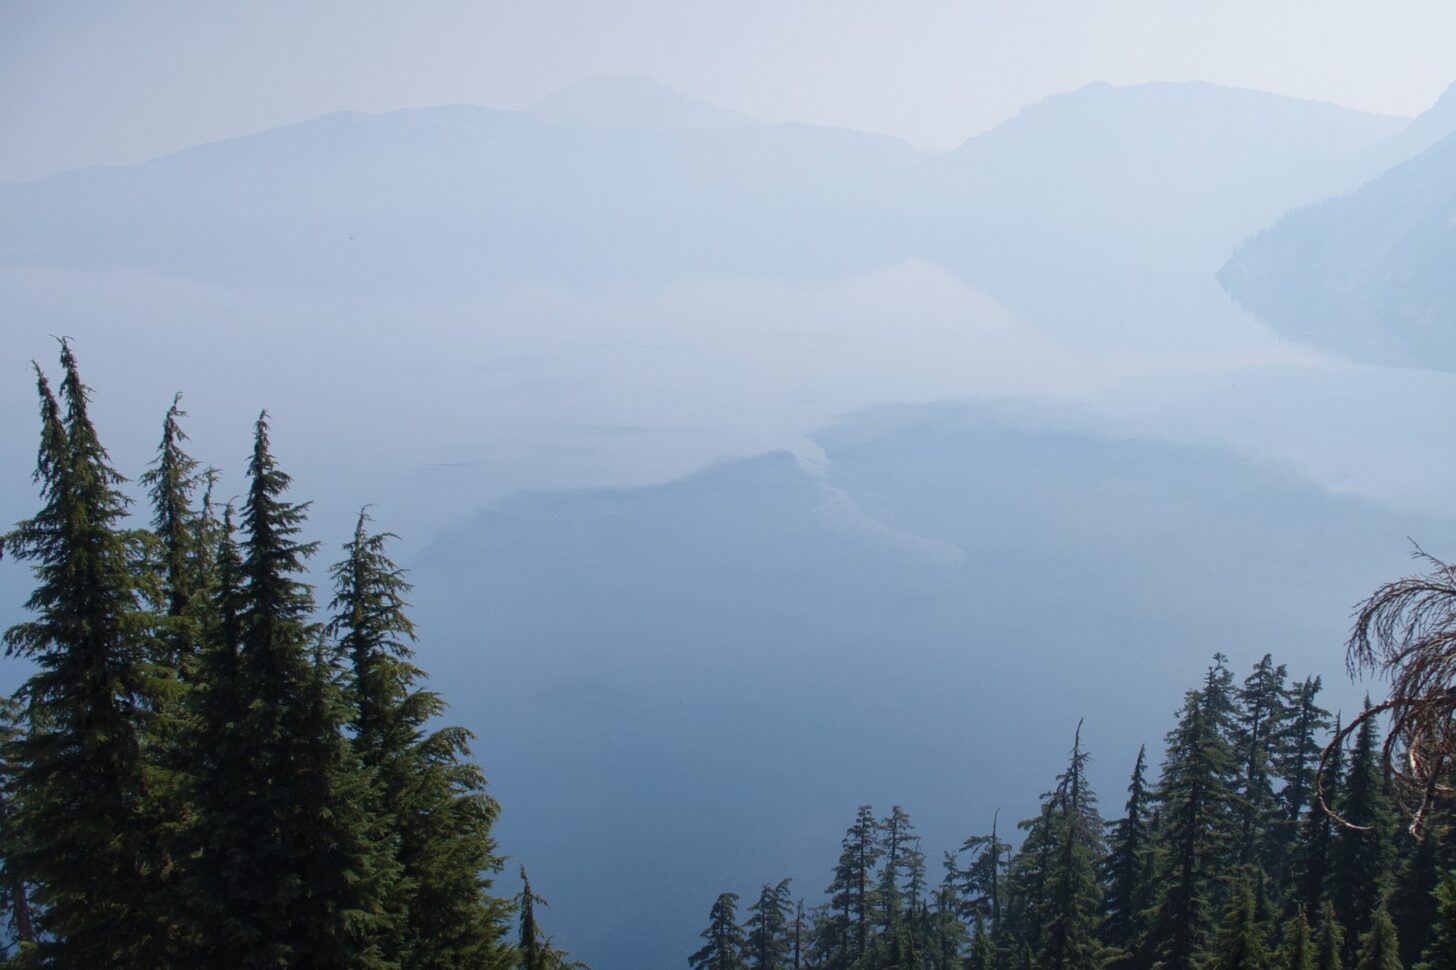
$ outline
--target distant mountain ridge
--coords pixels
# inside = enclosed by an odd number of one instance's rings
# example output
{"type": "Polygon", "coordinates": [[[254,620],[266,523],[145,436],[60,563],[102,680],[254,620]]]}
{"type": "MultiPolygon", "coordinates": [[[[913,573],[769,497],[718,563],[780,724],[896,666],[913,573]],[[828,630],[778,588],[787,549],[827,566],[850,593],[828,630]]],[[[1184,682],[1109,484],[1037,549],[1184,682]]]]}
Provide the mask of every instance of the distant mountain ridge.
{"type": "Polygon", "coordinates": [[[1005,256],[1038,253],[1072,266],[1123,258],[1193,259],[1209,274],[1238,240],[1292,205],[1319,197],[1311,172],[1377,142],[1402,122],[1319,104],[1204,85],[1091,86],[1046,100],[944,156],[881,135],[808,125],[740,123],[742,117],[638,78],[576,84],[519,113],[459,105],[372,115],[344,114],[194,148],[136,166],[68,173],[29,183],[0,185],[0,260],[145,271],[238,285],[388,287],[493,286],[538,279],[621,283],[698,272],[810,275],[847,272],[919,256],[943,261],[995,287],[1007,272],[1005,256]]]}
{"type": "Polygon", "coordinates": [[[1456,134],[1449,134],[1429,148],[1351,193],[1289,214],[1245,243],[1219,272],[1220,283],[1255,315],[1297,339],[1338,349],[1354,359],[1456,371],[1456,134]]]}
{"type": "Polygon", "coordinates": [[[763,123],[748,116],[683,93],[644,76],[600,76],[577,81],[529,105],[523,113],[542,123],[568,127],[632,128],[670,130],[715,129],[755,126],[763,123]]]}

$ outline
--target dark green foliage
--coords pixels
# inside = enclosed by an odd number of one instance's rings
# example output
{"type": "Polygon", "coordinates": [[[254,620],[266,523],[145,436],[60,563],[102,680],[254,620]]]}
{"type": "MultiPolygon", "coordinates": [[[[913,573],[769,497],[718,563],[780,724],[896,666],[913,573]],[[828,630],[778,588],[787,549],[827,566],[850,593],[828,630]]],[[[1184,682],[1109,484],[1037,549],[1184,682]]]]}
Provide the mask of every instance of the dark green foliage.
{"type": "Polygon", "coordinates": [[[1402,963],[1413,966],[1423,955],[1432,939],[1438,920],[1436,892],[1442,871],[1440,843],[1447,832],[1439,813],[1433,813],[1436,817],[1428,820],[1418,835],[1413,836],[1408,829],[1400,828],[1396,833],[1399,878],[1394,880],[1394,889],[1388,901],[1388,908],[1399,939],[1402,963]]]}
{"type": "Polygon", "coordinates": [[[535,916],[535,906],[549,906],[546,900],[532,889],[525,867],[521,865],[520,871],[523,887],[522,892],[515,898],[519,915],[519,930],[518,945],[504,966],[521,970],[590,970],[587,964],[569,959],[569,954],[553,946],[550,938],[543,934],[535,916]]]}
{"type": "MultiPolygon", "coordinates": [[[[499,863],[489,831],[498,810],[467,750],[468,732],[432,724],[445,707],[410,661],[411,626],[403,611],[404,579],[361,518],[345,562],[334,569],[336,617],[328,630],[315,622],[312,591],[301,579],[313,544],[298,540],[306,508],[285,499],[289,481],[270,454],[266,420],[258,419],[240,528],[229,505],[219,518],[210,499],[215,476],[186,454],[178,400],[167,413],[156,460],[142,480],[151,503],[151,531],[125,527],[129,502],[95,432],[71,348],[63,343],[60,395],[37,368],[42,430],[35,476],[43,507],[5,536],[0,549],[32,565],[36,583],[27,620],[5,631],[7,653],[30,660],[35,670],[14,702],[0,698],[0,917],[9,929],[0,962],[63,967],[297,967],[369,970],[515,967],[519,954],[504,940],[510,905],[486,894],[499,863]]],[[[548,970],[580,966],[546,943],[542,951],[548,970]]]]}
{"type": "Polygon", "coordinates": [[[1239,824],[1237,862],[1244,865],[1258,864],[1266,868],[1278,868],[1279,845],[1271,839],[1283,807],[1275,792],[1273,771],[1289,713],[1285,706],[1287,669],[1274,663],[1270,655],[1266,653],[1244,682],[1237,696],[1237,715],[1232,739],[1239,764],[1239,824]]]}
{"type": "Polygon", "coordinates": [[[886,948],[892,953],[899,953],[902,960],[909,959],[908,953],[914,949],[914,942],[909,932],[909,916],[924,893],[924,857],[918,846],[919,841],[908,815],[901,806],[895,805],[888,816],[880,822],[881,865],[876,895],[876,927],[886,942],[886,948]]]}
{"type": "Polygon", "coordinates": [[[879,826],[869,805],[858,808],[855,822],[847,831],[842,842],[842,852],[832,881],[827,890],[831,895],[830,903],[839,921],[839,938],[834,941],[837,945],[831,958],[839,962],[833,964],[847,966],[863,957],[867,952],[875,899],[875,870],[883,850],[878,839],[879,826]]]}
{"type": "Polygon", "coordinates": [[[1342,970],[1344,963],[1343,957],[1345,933],[1338,921],[1332,903],[1326,900],[1320,911],[1320,918],[1316,936],[1316,949],[1315,960],[1316,970],[1342,970]]]}
{"type": "Polygon", "coordinates": [[[1276,970],[1315,970],[1315,951],[1309,925],[1302,908],[1297,908],[1293,917],[1285,924],[1279,949],[1275,963],[1276,970]]]}
{"type": "Polygon", "coordinates": [[[1330,862],[1335,839],[1335,825],[1329,814],[1317,804],[1321,792],[1326,806],[1341,804],[1341,790],[1344,780],[1343,748],[1335,747],[1332,751],[1316,789],[1310,797],[1314,803],[1301,822],[1298,841],[1293,852],[1293,877],[1292,894],[1296,903],[1305,909],[1307,916],[1312,917],[1326,899],[1330,878],[1330,862]]]}
{"type": "Polygon", "coordinates": [[[1296,864],[1289,856],[1299,834],[1301,820],[1314,805],[1314,774],[1323,745],[1321,739],[1330,727],[1330,714],[1315,702],[1321,689],[1321,678],[1311,677],[1293,686],[1285,698],[1286,718],[1274,752],[1275,771],[1285,782],[1279,798],[1283,804],[1283,817],[1272,826],[1271,841],[1282,850],[1279,857],[1281,863],[1271,868],[1271,875],[1282,881],[1296,864]]]}
{"type": "Polygon", "coordinates": [[[152,510],[152,530],[157,545],[154,568],[157,574],[159,612],[164,616],[164,641],[170,654],[166,658],[185,682],[192,679],[196,668],[207,579],[210,532],[206,514],[194,509],[192,498],[201,479],[199,464],[182,449],[187,437],[179,422],[187,413],[181,410],[179,393],[165,416],[161,441],[152,467],[139,478],[146,489],[152,510]]]}
{"type": "Polygon", "coordinates": [[[1161,888],[1149,937],[1161,965],[1169,970],[1192,970],[1207,941],[1218,882],[1231,857],[1236,835],[1235,758],[1228,742],[1232,715],[1231,678],[1221,655],[1207,673],[1203,689],[1188,693],[1179,724],[1168,737],[1168,752],[1158,790],[1163,822],[1159,835],[1163,856],[1157,878],[1161,888]]]}
{"type": "Polygon", "coordinates": [[[201,793],[193,900],[201,958],[238,967],[263,967],[303,963],[316,967],[387,967],[383,940],[395,929],[386,903],[399,872],[370,777],[341,733],[348,712],[318,628],[311,623],[312,594],[298,577],[314,545],[296,541],[306,508],[283,499],[289,482],[270,454],[265,417],[259,419],[249,468],[250,486],[243,514],[238,584],[229,579],[219,583],[226,630],[213,661],[221,675],[210,702],[237,719],[226,729],[229,761],[204,766],[198,781],[222,786],[228,793],[221,798],[201,793]]]}
{"type": "Polygon", "coordinates": [[[1146,756],[1145,747],[1140,747],[1129,785],[1124,817],[1115,824],[1105,865],[1107,888],[1105,903],[1104,937],[1109,945],[1123,954],[1118,966],[1138,966],[1134,956],[1142,947],[1147,933],[1146,914],[1151,905],[1153,885],[1152,872],[1153,855],[1147,812],[1148,793],[1145,784],[1146,756]]]}
{"type": "Polygon", "coordinates": [[[978,916],[976,920],[970,946],[970,952],[965,962],[965,970],[994,970],[996,963],[996,954],[989,935],[982,920],[978,916]]]}
{"type": "Polygon", "coordinates": [[[1254,892],[1247,876],[1239,879],[1229,898],[1222,924],[1216,936],[1206,970],[1264,970],[1268,957],[1263,941],[1264,931],[1257,918],[1254,892]]]}
{"type": "Polygon", "coordinates": [[[545,900],[533,892],[525,866],[521,865],[520,872],[523,888],[518,898],[519,924],[518,950],[520,959],[519,964],[521,970],[548,970],[548,952],[549,944],[542,935],[534,914],[535,906],[538,902],[545,905],[545,900]]]}
{"type": "Polygon", "coordinates": [[[15,558],[32,563],[37,586],[26,604],[32,618],[9,628],[3,637],[8,655],[28,658],[37,668],[19,693],[27,707],[29,729],[9,746],[18,798],[13,807],[7,873],[34,888],[35,918],[42,960],[68,966],[157,967],[173,959],[177,933],[175,918],[163,902],[172,865],[164,849],[172,804],[160,794],[173,787],[154,751],[155,714],[176,697],[176,677],[156,662],[155,619],[146,608],[145,537],[122,526],[129,502],[118,489],[125,479],[111,467],[88,414],[88,390],[81,382],[70,346],[61,344],[63,376],[59,401],[37,367],[42,432],[35,476],[43,507],[4,538],[4,547],[15,558]]]}
{"type": "Polygon", "coordinates": [[[1393,811],[1386,793],[1375,719],[1367,718],[1360,723],[1336,810],[1350,825],[1361,826],[1363,831],[1337,825],[1330,854],[1329,891],[1337,917],[1347,933],[1345,960],[1347,964],[1353,963],[1359,939],[1370,929],[1375,911],[1381,908],[1390,885],[1393,855],[1391,842],[1395,825],[1393,811]]]}
{"type": "Polygon", "coordinates": [[[753,970],[784,970],[789,964],[791,951],[790,920],[793,906],[789,889],[790,879],[785,879],[775,885],[764,885],[757,900],[749,909],[751,915],[746,924],[748,952],[753,970]]]}
{"type": "Polygon", "coordinates": [[[14,768],[9,759],[14,743],[24,729],[23,710],[18,702],[11,698],[0,698],[0,922],[8,931],[8,936],[18,950],[32,949],[37,940],[34,917],[30,902],[31,887],[11,869],[9,861],[21,833],[16,829],[14,811],[19,793],[15,787],[14,768]]]}
{"type": "Polygon", "coordinates": [[[960,966],[961,955],[967,940],[966,927],[957,914],[956,893],[952,879],[954,868],[948,861],[946,877],[937,891],[934,907],[927,912],[925,923],[927,928],[925,951],[928,965],[937,970],[952,970],[960,966]]]}
{"type": "Polygon", "coordinates": [[[1437,905],[1431,940],[1426,948],[1421,962],[1415,966],[1415,970],[1456,970],[1456,871],[1451,871],[1444,876],[1434,895],[1437,905]]]}
{"type": "Polygon", "coordinates": [[[709,926],[700,935],[707,943],[689,958],[689,966],[695,970],[747,970],[747,945],[736,918],[738,897],[735,893],[723,893],[718,896],[710,912],[709,926]]]}
{"type": "Polygon", "coordinates": [[[979,919],[987,921],[991,935],[995,936],[1000,927],[1006,863],[1011,847],[997,836],[999,813],[995,813],[990,834],[969,837],[960,848],[960,855],[967,858],[966,863],[955,871],[960,898],[959,913],[965,920],[979,919]]]}
{"type": "Polygon", "coordinates": [[[1403,965],[1400,960],[1397,937],[1393,922],[1384,906],[1379,906],[1370,917],[1370,929],[1361,937],[1358,961],[1355,966],[1355,970],[1403,970],[1403,965]]]}
{"type": "Polygon", "coordinates": [[[1055,846],[1046,883],[1047,898],[1041,912],[1045,921],[1040,963],[1050,970],[1095,970],[1107,960],[1107,948],[1101,943],[1102,893],[1096,869],[1105,851],[1102,838],[1103,823],[1096,809],[1096,797],[1087,780],[1086,769],[1091,756],[1082,748],[1079,723],[1066,771],[1060,776],[1054,793],[1051,821],[1055,846]]]}
{"type": "Polygon", "coordinates": [[[485,779],[468,757],[469,734],[460,728],[426,729],[446,708],[439,695],[418,686],[424,675],[411,661],[414,628],[405,611],[408,582],[386,553],[389,534],[369,534],[367,514],[361,513],[344,559],[330,569],[335,586],[330,629],[348,666],[346,681],[354,748],[377,788],[379,811],[395,835],[392,854],[400,870],[388,901],[396,925],[384,944],[390,956],[413,968],[490,968],[508,966],[513,959],[504,941],[508,917],[502,904],[488,895],[489,875],[501,868],[490,832],[498,808],[485,792],[485,779]]]}

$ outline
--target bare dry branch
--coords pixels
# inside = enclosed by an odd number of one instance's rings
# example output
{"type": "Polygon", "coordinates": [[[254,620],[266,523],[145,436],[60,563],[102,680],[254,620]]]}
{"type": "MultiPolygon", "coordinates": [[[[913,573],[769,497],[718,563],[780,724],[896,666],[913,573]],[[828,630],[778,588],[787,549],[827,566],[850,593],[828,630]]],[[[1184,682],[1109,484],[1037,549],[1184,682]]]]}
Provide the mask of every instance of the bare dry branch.
{"type": "Polygon", "coordinates": [[[1318,779],[1334,746],[1344,743],[1359,724],[1371,716],[1388,715],[1390,723],[1383,753],[1399,805],[1411,817],[1411,832],[1418,833],[1433,799],[1455,795],[1451,773],[1456,760],[1456,566],[1443,562],[1416,546],[1413,555],[1428,566],[1427,572],[1388,583],[1377,590],[1356,612],[1353,630],[1347,645],[1347,668],[1353,678],[1372,673],[1390,682],[1389,698],[1346,725],[1322,754],[1315,781],[1321,808],[1342,825],[1357,829],[1334,813],[1325,803],[1318,779]]]}

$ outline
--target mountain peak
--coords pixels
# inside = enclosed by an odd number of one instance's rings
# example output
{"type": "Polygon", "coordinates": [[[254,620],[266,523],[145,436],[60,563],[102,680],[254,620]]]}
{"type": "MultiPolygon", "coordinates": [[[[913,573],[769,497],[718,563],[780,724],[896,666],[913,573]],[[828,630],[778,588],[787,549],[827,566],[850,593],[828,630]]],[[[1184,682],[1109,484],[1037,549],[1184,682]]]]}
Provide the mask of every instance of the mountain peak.
{"type": "Polygon", "coordinates": [[[1417,116],[1400,132],[1392,140],[1391,163],[1419,154],[1456,131],[1456,82],[1452,82],[1429,108],[1417,116]]]}
{"type": "Polygon", "coordinates": [[[755,119],[683,93],[650,78],[638,75],[592,76],[575,82],[527,106],[523,113],[542,123],[565,127],[646,129],[665,130],[736,128],[760,124],[755,119]]]}

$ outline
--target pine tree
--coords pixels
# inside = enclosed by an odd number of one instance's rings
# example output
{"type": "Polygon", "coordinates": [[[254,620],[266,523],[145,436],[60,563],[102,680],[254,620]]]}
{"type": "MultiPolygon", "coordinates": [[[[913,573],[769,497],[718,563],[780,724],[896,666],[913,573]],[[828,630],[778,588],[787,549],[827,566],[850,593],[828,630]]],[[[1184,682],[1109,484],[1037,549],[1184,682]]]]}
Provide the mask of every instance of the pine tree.
{"type": "Polygon", "coordinates": [[[688,959],[692,970],[747,970],[748,965],[746,959],[747,945],[736,918],[738,895],[733,893],[723,893],[718,896],[710,912],[710,923],[700,936],[708,942],[688,959]]]}
{"type": "Polygon", "coordinates": [[[152,510],[152,531],[158,547],[159,610],[165,618],[165,641],[170,655],[168,660],[184,681],[190,681],[195,673],[202,621],[198,613],[203,601],[207,534],[202,514],[193,508],[192,497],[201,478],[199,463],[182,449],[188,437],[179,422],[187,413],[181,410],[179,393],[165,416],[161,441],[152,467],[139,478],[147,491],[152,510]]]}
{"type": "Polygon", "coordinates": [[[3,635],[7,654],[31,660],[37,668],[22,688],[30,730],[11,745],[16,787],[25,794],[14,806],[8,873],[32,887],[39,956],[52,965],[87,967],[157,967],[174,961],[178,930],[165,900],[171,866],[165,834],[175,807],[160,795],[172,785],[156,755],[154,715],[176,696],[175,677],[156,662],[156,619],[145,606],[143,537],[123,527],[129,503],[119,490],[124,480],[111,466],[88,413],[89,390],[81,381],[70,345],[61,342],[63,377],[59,401],[37,366],[42,428],[35,478],[44,504],[35,516],[18,524],[2,543],[16,559],[31,562],[38,585],[25,605],[32,618],[12,626],[3,635]]]}
{"type": "Polygon", "coordinates": [[[1323,747],[1319,739],[1330,727],[1330,714],[1316,703],[1322,684],[1319,677],[1310,677],[1295,685],[1286,695],[1284,704],[1288,714],[1274,752],[1274,772],[1286,782],[1280,796],[1283,805],[1282,818],[1274,825],[1269,842],[1282,847],[1269,874],[1283,881],[1297,864],[1291,856],[1298,844],[1302,818],[1314,802],[1313,784],[1315,771],[1323,747]]]}
{"type": "Polygon", "coordinates": [[[1347,822],[1365,830],[1338,827],[1334,835],[1330,861],[1329,891],[1338,919],[1347,932],[1345,963],[1352,964],[1355,960],[1357,941],[1370,929],[1375,911],[1383,906],[1383,900],[1390,887],[1392,860],[1391,841],[1394,825],[1393,812],[1385,791],[1378,736],[1374,718],[1366,718],[1359,726],[1337,810],[1347,822]]]}
{"type": "Polygon", "coordinates": [[[542,933],[535,915],[535,906],[549,906],[545,898],[533,891],[525,867],[520,865],[520,874],[523,885],[522,891],[516,898],[516,907],[519,914],[519,930],[518,945],[510,956],[510,961],[506,966],[520,970],[591,970],[584,962],[569,960],[569,954],[553,945],[550,938],[542,933]]]}
{"type": "Polygon", "coordinates": [[[1338,921],[1332,903],[1326,900],[1320,910],[1320,917],[1316,940],[1316,955],[1315,962],[1316,970],[1343,970],[1344,963],[1343,958],[1345,933],[1338,921]]]}
{"type": "Polygon", "coordinates": [[[1047,885],[1048,889],[1045,910],[1044,947],[1040,962],[1050,970],[1097,970],[1108,956],[1100,940],[1103,900],[1096,870],[1104,854],[1102,821],[1096,809],[1096,797],[1087,780],[1086,770],[1090,757],[1081,744],[1079,722],[1067,769],[1059,778],[1053,797],[1052,824],[1056,845],[1047,885]]]}
{"type": "Polygon", "coordinates": [[[520,955],[520,970],[549,970],[547,952],[549,945],[541,934],[534,915],[535,904],[539,902],[545,905],[545,900],[533,892],[525,866],[520,865],[520,874],[524,889],[518,898],[518,908],[520,913],[518,950],[520,955]]]}
{"type": "Polygon", "coordinates": [[[994,938],[1000,929],[1004,874],[1010,846],[998,838],[999,810],[994,814],[990,834],[968,837],[960,848],[960,854],[969,856],[968,862],[956,869],[956,879],[960,897],[959,912],[962,918],[969,921],[979,918],[989,923],[989,934],[994,938]]]}
{"type": "Polygon", "coordinates": [[[842,852],[833,880],[827,890],[831,895],[830,903],[840,916],[845,934],[846,965],[863,958],[868,949],[870,926],[874,904],[875,870],[882,852],[878,837],[878,826],[870,806],[864,805],[858,809],[855,822],[847,831],[842,842],[842,852]]]}
{"type": "Polygon", "coordinates": [[[192,882],[201,960],[243,968],[306,965],[316,968],[387,967],[382,941],[392,928],[385,900],[397,873],[370,779],[341,732],[347,712],[318,628],[309,620],[314,606],[310,589],[298,577],[314,545],[296,541],[307,508],[284,500],[289,481],[270,454],[265,414],[258,419],[249,469],[250,486],[243,512],[241,560],[225,547],[219,554],[220,637],[204,657],[216,679],[204,692],[203,704],[234,720],[201,728],[204,733],[221,730],[221,752],[208,754],[199,774],[198,846],[192,882]],[[208,784],[223,785],[226,794],[207,794],[208,784]]]}
{"type": "Polygon", "coordinates": [[[1146,914],[1151,905],[1152,882],[1152,852],[1147,814],[1148,795],[1145,782],[1146,754],[1144,745],[1139,750],[1129,785],[1124,817],[1115,824],[1106,865],[1106,918],[1104,924],[1104,937],[1110,946],[1125,954],[1117,966],[1129,967],[1138,965],[1132,956],[1140,949],[1147,931],[1146,914]]]}
{"type": "Polygon", "coordinates": [[[1274,665],[1271,655],[1265,654],[1244,682],[1238,694],[1238,711],[1233,738],[1240,765],[1239,836],[1237,862],[1243,865],[1260,864],[1267,869],[1274,865],[1273,856],[1277,848],[1268,841],[1282,808],[1274,789],[1272,774],[1280,740],[1285,732],[1289,713],[1284,705],[1286,667],[1274,665]]]}
{"type": "Polygon", "coordinates": [[[879,822],[881,863],[877,897],[879,929],[885,933],[895,933],[903,925],[907,907],[915,905],[923,893],[924,877],[924,857],[919,848],[919,839],[907,812],[900,805],[894,805],[890,814],[879,822]]]}
{"type": "Polygon", "coordinates": [[[1269,958],[1263,941],[1264,933],[1257,919],[1254,892],[1246,875],[1239,880],[1229,899],[1223,922],[1214,942],[1211,958],[1207,965],[1208,970],[1264,970],[1269,958]]]}
{"type": "Polygon", "coordinates": [[[966,943],[966,927],[957,915],[956,892],[954,881],[955,868],[951,857],[946,858],[946,875],[937,891],[934,910],[928,913],[931,930],[931,945],[926,948],[929,963],[937,970],[958,970],[962,952],[966,943]]]}
{"type": "Polygon", "coordinates": [[[802,970],[807,949],[806,944],[809,940],[811,927],[807,925],[803,899],[799,899],[795,905],[795,914],[790,933],[790,949],[792,970],[802,970]]]}
{"type": "Polygon", "coordinates": [[[1443,878],[1435,893],[1437,904],[1436,920],[1433,929],[1433,937],[1415,970],[1456,970],[1456,872],[1448,872],[1443,878]]]}
{"type": "Polygon", "coordinates": [[[748,952],[753,970],[785,970],[790,957],[790,925],[789,920],[791,908],[790,879],[785,879],[775,885],[764,884],[758,899],[749,909],[751,915],[746,924],[748,952]]]}
{"type": "Polygon", "coordinates": [[[490,968],[507,966],[513,958],[505,941],[507,904],[488,895],[490,874],[501,868],[490,832],[498,810],[485,791],[484,775],[469,759],[469,733],[459,728],[426,728],[446,710],[440,696],[419,686],[425,675],[412,661],[414,628],[405,611],[409,585],[386,551],[390,534],[369,534],[367,513],[361,511],[344,559],[331,568],[335,591],[330,628],[348,665],[346,684],[354,749],[378,788],[380,813],[395,836],[393,851],[402,871],[390,897],[400,925],[387,941],[387,953],[412,968],[490,968]]]}
{"type": "Polygon", "coordinates": [[[990,938],[985,928],[984,921],[978,916],[975,921],[970,948],[970,952],[965,963],[965,970],[995,970],[996,962],[996,954],[990,938]]]}
{"type": "Polygon", "coordinates": [[[1156,947],[1160,964],[1168,970],[1192,970],[1207,940],[1216,884],[1230,857],[1236,833],[1235,762],[1228,741],[1231,712],[1231,678],[1220,654],[1207,674],[1203,689],[1188,693],[1179,725],[1168,735],[1168,752],[1158,790],[1163,821],[1160,833],[1163,861],[1158,879],[1161,888],[1149,940],[1156,947]]]}
{"type": "Polygon", "coordinates": [[[1370,918],[1370,929],[1361,937],[1358,961],[1355,966],[1355,970],[1405,970],[1399,958],[1398,943],[1395,928],[1384,905],[1377,908],[1370,918]]]}
{"type": "Polygon", "coordinates": [[[1279,970],[1315,970],[1315,952],[1309,926],[1302,908],[1296,908],[1294,916],[1287,921],[1284,928],[1283,935],[1275,966],[1279,970]]]}
{"type": "MultiPolygon", "coordinates": [[[[1311,784],[1311,807],[1303,816],[1292,862],[1293,876],[1292,895],[1297,904],[1302,906],[1308,917],[1313,917],[1327,897],[1330,875],[1330,861],[1335,837],[1334,824],[1328,813],[1318,805],[1318,794],[1311,784]]],[[[1340,805],[1342,799],[1341,790],[1344,780],[1343,748],[1336,746],[1331,752],[1320,780],[1320,788],[1326,806],[1340,805]]],[[[1338,722],[1334,730],[1339,734],[1338,722]]]]}
{"type": "Polygon", "coordinates": [[[30,906],[31,887],[11,869],[9,861],[20,834],[16,829],[14,815],[18,793],[11,758],[16,740],[23,732],[24,710],[14,698],[0,697],[0,807],[0,908],[13,945],[27,955],[37,941],[34,916],[30,906]]]}
{"type": "Polygon", "coordinates": [[[1042,947],[1047,923],[1048,895],[1058,845],[1054,793],[1045,793],[1042,799],[1041,809],[1037,817],[1020,821],[1017,826],[1026,832],[1019,850],[1008,863],[1002,926],[995,938],[998,944],[1012,949],[1024,942],[1036,954],[1042,947]]]}

